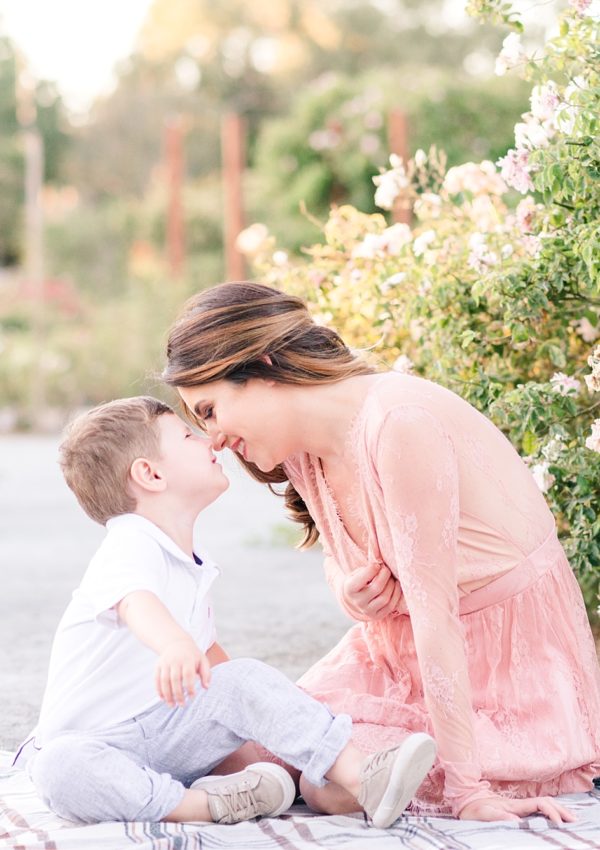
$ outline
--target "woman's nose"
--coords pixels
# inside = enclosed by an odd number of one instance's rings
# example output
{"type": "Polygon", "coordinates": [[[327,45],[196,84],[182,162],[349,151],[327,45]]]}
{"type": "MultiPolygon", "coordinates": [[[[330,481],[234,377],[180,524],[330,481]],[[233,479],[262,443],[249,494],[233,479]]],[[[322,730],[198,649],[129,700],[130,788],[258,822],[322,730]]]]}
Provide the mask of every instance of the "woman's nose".
{"type": "Polygon", "coordinates": [[[215,428],[211,431],[210,427],[208,430],[208,435],[214,450],[219,451],[223,450],[226,445],[226,438],[224,434],[215,428]]]}

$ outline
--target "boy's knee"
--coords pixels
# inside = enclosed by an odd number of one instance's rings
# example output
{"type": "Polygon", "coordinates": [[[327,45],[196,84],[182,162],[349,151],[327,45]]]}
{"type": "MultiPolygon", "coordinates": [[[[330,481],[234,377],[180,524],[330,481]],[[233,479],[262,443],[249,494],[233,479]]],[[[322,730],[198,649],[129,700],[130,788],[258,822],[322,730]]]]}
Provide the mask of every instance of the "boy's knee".
{"type": "Polygon", "coordinates": [[[272,668],[257,659],[249,658],[238,658],[222,663],[213,668],[212,673],[212,677],[227,681],[232,680],[238,682],[247,677],[256,678],[264,675],[264,671],[270,671],[272,668]]]}
{"type": "Polygon", "coordinates": [[[36,754],[31,767],[31,775],[35,785],[46,788],[55,781],[61,782],[62,775],[72,772],[73,764],[81,761],[82,751],[85,747],[85,741],[76,736],[61,736],[50,741],[36,754]]]}
{"type": "Polygon", "coordinates": [[[31,778],[38,793],[49,807],[58,814],[68,818],[73,816],[67,802],[71,796],[69,790],[81,789],[83,777],[88,768],[90,758],[98,747],[97,743],[76,735],[65,735],[49,741],[34,757],[30,770],[31,778]]]}
{"type": "Polygon", "coordinates": [[[271,672],[274,668],[255,658],[238,658],[227,663],[231,664],[238,675],[255,675],[258,673],[263,673],[267,671],[271,672]]]}

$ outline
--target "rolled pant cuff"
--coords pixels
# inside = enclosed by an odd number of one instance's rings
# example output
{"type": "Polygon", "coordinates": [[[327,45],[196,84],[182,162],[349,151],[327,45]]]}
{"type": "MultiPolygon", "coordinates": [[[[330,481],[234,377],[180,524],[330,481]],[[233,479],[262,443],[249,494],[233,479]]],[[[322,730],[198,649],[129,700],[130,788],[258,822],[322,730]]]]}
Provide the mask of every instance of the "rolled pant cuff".
{"type": "Polygon", "coordinates": [[[310,760],[302,772],[305,778],[314,786],[323,787],[328,781],[325,776],[339,756],[341,752],[350,741],[352,729],[352,720],[350,716],[345,714],[340,714],[335,716],[330,726],[310,760]]]}
{"type": "MultiPolygon", "coordinates": [[[[136,815],[132,820],[157,822],[161,821],[175,809],[181,803],[186,792],[186,788],[181,782],[172,779],[168,782],[165,782],[152,798],[136,815]]],[[[163,774],[160,779],[167,777],[163,774]]]]}

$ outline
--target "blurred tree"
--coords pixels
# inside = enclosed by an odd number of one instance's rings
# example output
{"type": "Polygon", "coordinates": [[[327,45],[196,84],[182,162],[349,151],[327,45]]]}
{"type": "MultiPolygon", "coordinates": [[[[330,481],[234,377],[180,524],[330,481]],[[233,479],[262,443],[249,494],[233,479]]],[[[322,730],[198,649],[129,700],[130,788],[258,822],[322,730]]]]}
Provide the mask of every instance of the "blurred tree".
{"type": "Polygon", "coordinates": [[[62,183],[65,164],[70,152],[71,133],[63,102],[55,83],[48,81],[42,80],[37,82],[35,90],[36,116],[37,125],[44,141],[45,181],[51,183],[62,183]]]}
{"type": "MultiPolygon", "coordinates": [[[[0,185],[2,189],[0,196],[0,266],[15,265],[20,258],[24,172],[21,131],[17,116],[17,87],[19,58],[14,44],[6,37],[0,36],[0,185]]],[[[35,84],[34,97],[37,116],[37,124],[43,138],[45,150],[45,181],[59,181],[64,160],[68,152],[69,140],[62,101],[54,85],[45,81],[40,81],[35,84]]]]}
{"type": "Polygon", "coordinates": [[[15,52],[11,42],[6,38],[0,38],[0,185],[3,189],[0,193],[0,266],[12,265],[16,262],[19,253],[20,225],[20,212],[23,194],[23,165],[16,112],[16,61],[15,52]]]}
{"type": "Polygon", "coordinates": [[[365,212],[375,212],[372,177],[387,164],[389,151],[387,122],[390,110],[398,107],[407,113],[409,125],[409,145],[412,152],[434,145],[444,149],[450,167],[468,160],[495,159],[504,154],[513,141],[513,125],[527,106],[527,86],[520,80],[508,78],[479,82],[465,76],[451,78],[444,69],[407,66],[401,75],[387,67],[355,77],[329,73],[314,81],[291,102],[288,114],[264,122],[256,146],[255,168],[261,178],[253,181],[251,199],[253,216],[268,225],[282,246],[295,249],[316,237],[314,225],[298,214],[303,203],[312,215],[323,216],[331,203],[350,203],[365,212]]]}
{"type": "Polygon", "coordinates": [[[248,121],[251,163],[258,130],[265,118],[286,113],[299,92],[325,73],[337,72],[357,78],[378,68],[386,70],[401,99],[402,91],[413,84],[412,73],[426,80],[428,68],[442,68],[459,75],[465,60],[478,74],[499,50],[500,36],[490,27],[479,27],[467,18],[457,28],[443,23],[443,0],[296,0],[256,0],[251,4],[237,0],[154,0],[139,37],[136,53],[120,67],[115,93],[96,104],[87,127],[79,131],[69,176],[85,192],[94,198],[124,194],[141,196],[161,155],[163,119],[172,113],[184,114],[188,120],[187,173],[192,179],[219,167],[219,118],[224,110],[234,109],[243,113],[248,121]]]}

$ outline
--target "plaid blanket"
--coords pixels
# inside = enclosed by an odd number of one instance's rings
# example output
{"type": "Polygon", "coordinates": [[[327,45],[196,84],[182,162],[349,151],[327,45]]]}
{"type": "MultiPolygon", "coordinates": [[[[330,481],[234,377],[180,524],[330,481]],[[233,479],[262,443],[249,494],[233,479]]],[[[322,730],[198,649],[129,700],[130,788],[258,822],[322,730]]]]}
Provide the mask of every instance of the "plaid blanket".
{"type": "Polygon", "coordinates": [[[315,847],[332,848],[336,850],[399,850],[508,850],[561,850],[589,850],[600,847],[600,791],[561,797],[562,801],[578,815],[577,824],[554,827],[541,817],[531,817],[518,823],[479,823],[442,818],[405,816],[391,829],[384,831],[369,827],[361,815],[317,817],[302,805],[295,806],[285,815],[276,819],[262,819],[230,826],[136,822],[126,823],[115,822],[83,826],[56,817],[40,801],[23,771],[10,769],[8,753],[0,753],[0,847],[24,850],[125,850],[129,847],[141,850],[217,850],[222,847],[240,850],[311,850],[315,847]]]}

